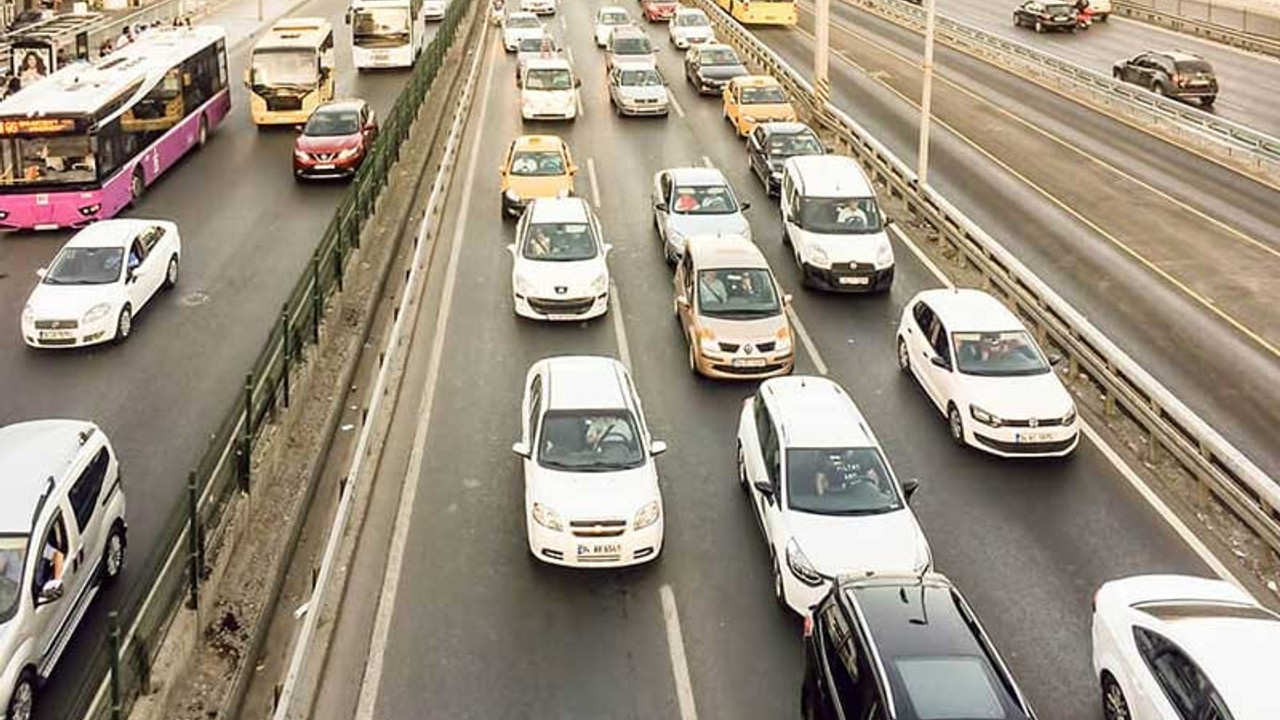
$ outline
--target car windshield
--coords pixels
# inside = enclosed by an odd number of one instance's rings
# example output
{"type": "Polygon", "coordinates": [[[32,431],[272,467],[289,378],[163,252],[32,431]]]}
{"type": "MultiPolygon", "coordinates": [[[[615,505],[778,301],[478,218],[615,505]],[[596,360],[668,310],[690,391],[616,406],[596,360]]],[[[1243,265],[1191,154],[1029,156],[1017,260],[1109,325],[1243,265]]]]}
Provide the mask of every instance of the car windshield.
{"type": "Polygon", "coordinates": [[[787,102],[786,96],[780,87],[774,86],[766,86],[764,87],[744,87],[742,91],[742,104],[748,105],[759,104],[781,104],[787,102]]]}
{"type": "Polygon", "coordinates": [[[124,248],[112,247],[73,247],[63,249],[55,259],[45,276],[43,283],[49,285],[86,285],[109,284],[117,281],[121,275],[124,248]]]}
{"type": "Polygon", "coordinates": [[[1192,61],[1179,61],[1175,63],[1175,67],[1178,73],[1191,75],[1196,74],[1212,74],[1212,68],[1207,62],[1198,60],[1192,61]]]}
{"type": "Polygon", "coordinates": [[[750,319],[775,316],[782,311],[769,270],[750,268],[746,269],[724,269],[704,270],[698,273],[698,308],[700,314],[707,317],[722,318],[750,319]]]}
{"type": "Polygon", "coordinates": [[[266,88],[281,87],[312,88],[317,84],[319,77],[319,65],[315,52],[308,50],[283,50],[279,51],[258,51],[253,54],[251,64],[253,86],[266,88]]]}
{"type": "Polygon", "coordinates": [[[541,22],[536,16],[526,16],[514,15],[507,18],[505,26],[509,28],[534,28],[541,26],[541,22]]]}
{"type": "Polygon", "coordinates": [[[24,536],[0,536],[0,624],[7,622],[17,611],[21,594],[23,565],[28,539],[24,536]]]}
{"type": "Polygon", "coordinates": [[[714,186],[676,186],[674,197],[671,207],[673,213],[687,215],[704,215],[731,214],[737,212],[738,208],[736,201],[728,187],[721,185],[714,186]]]}
{"type": "Polygon", "coordinates": [[[527,71],[522,86],[527,90],[561,91],[573,89],[572,76],[568,69],[560,68],[532,68],[527,71]]]}
{"type": "Polygon", "coordinates": [[[518,53],[536,53],[542,51],[544,41],[549,42],[548,50],[555,50],[554,43],[550,38],[545,36],[541,38],[523,38],[518,42],[518,53]]]}
{"type": "Polygon", "coordinates": [[[1072,6],[1067,4],[1050,4],[1045,6],[1045,12],[1050,15],[1069,15],[1072,11],[1072,6]]]}
{"type": "Polygon", "coordinates": [[[824,148],[817,138],[808,133],[800,133],[796,134],[777,134],[769,136],[768,145],[768,152],[771,156],[780,157],[786,157],[824,154],[824,148]]]}
{"type": "Polygon", "coordinates": [[[652,53],[652,47],[647,37],[640,36],[630,37],[619,37],[615,36],[612,43],[612,53],[620,55],[640,55],[652,53]]]}
{"type": "Polygon", "coordinates": [[[976,333],[962,332],[953,333],[953,341],[958,368],[961,373],[980,376],[1014,376],[1035,375],[1049,372],[1050,368],[1028,333],[1021,331],[976,333]]]}
{"type": "Polygon", "coordinates": [[[656,70],[651,68],[644,68],[646,69],[622,70],[620,73],[619,83],[624,86],[649,87],[663,85],[662,78],[656,70]]]}
{"type": "Polygon", "coordinates": [[[599,21],[601,25],[611,26],[624,25],[629,24],[630,20],[629,16],[624,12],[610,12],[601,15],[599,21]]]}
{"type": "Polygon", "coordinates": [[[798,224],[806,231],[825,234],[864,234],[881,232],[883,226],[879,208],[874,198],[804,198],[799,201],[798,224]]]}
{"type": "Polygon", "coordinates": [[[630,412],[623,410],[574,410],[570,411],[550,411],[544,416],[539,443],[538,461],[541,466],[553,469],[593,472],[630,469],[643,466],[646,456],[641,445],[637,423],[630,412]]]}
{"type": "Polygon", "coordinates": [[[511,167],[512,174],[519,176],[556,176],[566,174],[565,158],[559,151],[517,151],[514,155],[511,167]]]}
{"type": "Polygon", "coordinates": [[[699,55],[700,61],[703,66],[735,66],[741,64],[735,52],[729,48],[713,48],[702,51],[699,55]]]}
{"type": "Polygon", "coordinates": [[[598,254],[596,241],[587,223],[544,223],[542,224],[531,224],[526,232],[523,250],[523,257],[530,260],[556,262],[582,261],[595,258],[598,254]]]}
{"type": "Polygon", "coordinates": [[[869,515],[893,511],[903,508],[903,502],[878,450],[871,447],[856,448],[789,448],[786,453],[788,504],[791,509],[802,512],[827,515],[869,515]]]}
{"type": "Polygon", "coordinates": [[[709,26],[709,21],[705,16],[699,13],[679,13],[675,19],[676,26],[689,27],[709,26]]]}
{"type": "Polygon", "coordinates": [[[986,662],[977,656],[956,655],[952,656],[906,656],[893,658],[892,667],[915,712],[915,716],[921,720],[1002,720],[1008,716],[996,683],[986,662]]]}
{"type": "Polygon", "coordinates": [[[359,112],[355,110],[318,110],[312,114],[306,124],[304,131],[304,135],[321,137],[349,135],[358,133],[360,129],[359,112]]]}

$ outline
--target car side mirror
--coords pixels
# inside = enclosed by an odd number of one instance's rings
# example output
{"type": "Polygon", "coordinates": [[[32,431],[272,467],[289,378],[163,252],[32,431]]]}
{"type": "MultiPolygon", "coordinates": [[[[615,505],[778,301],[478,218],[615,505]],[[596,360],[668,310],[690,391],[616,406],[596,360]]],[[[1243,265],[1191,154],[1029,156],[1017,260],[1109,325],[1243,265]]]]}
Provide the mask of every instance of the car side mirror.
{"type": "Polygon", "coordinates": [[[793,295],[789,293],[785,293],[782,298],[784,305],[791,305],[793,302],[793,295]]]}
{"type": "Polygon", "coordinates": [[[615,247],[611,244],[607,243],[603,245],[603,251],[606,255],[612,252],[615,247]]]}
{"type": "Polygon", "coordinates": [[[514,242],[506,246],[507,251],[514,256],[517,251],[517,246],[514,242]]]}
{"type": "Polygon", "coordinates": [[[748,201],[740,203],[740,209],[743,211],[748,211],[751,207],[751,202],[748,201]]]}
{"type": "Polygon", "coordinates": [[[512,451],[517,455],[526,458],[526,459],[531,457],[531,449],[528,443],[521,441],[522,442],[517,442],[512,445],[512,451]]]}
{"type": "Polygon", "coordinates": [[[931,363],[937,367],[950,371],[950,364],[948,360],[938,355],[933,355],[930,359],[931,363]]]}
{"type": "Polygon", "coordinates": [[[660,201],[654,203],[654,210],[661,212],[667,212],[668,210],[667,203],[660,201]]]}
{"type": "Polygon", "coordinates": [[[668,447],[665,441],[655,440],[650,444],[650,454],[653,456],[661,455],[667,451],[668,447]]]}
{"type": "Polygon", "coordinates": [[[500,175],[505,174],[506,170],[506,166],[499,166],[497,169],[500,175]]]}
{"type": "Polygon", "coordinates": [[[687,310],[690,306],[690,302],[687,296],[681,295],[676,297],[676,303],[681,309],[685,309],[687,310]]]}
{"type": "Polygon", "coordinates": [[[43,279],[47,276],[48,270],[44,267],[36,269],[35,273],[38,278],[43,279]]]}
{"type": "Polygon", "coordinates": [[[905,498],[909,501],[919,488],[921,482],[916,478],[908,478],[902,482],[902,487],[905,498]]]}
{"type": "Polygon", "coordinates": [[[582,85],[582,81],[580,77],[575,76],[574,79],[574,87],[579,87],[582,85]]]}
{"type": "Polygon", "coordinates": [[[1063,362],[1064,358],[1062,355],[1054,353],[1048,356],[1048,360],[1051,366],[1059,366],[1063,362]]]}
{"type": "Polygon", "coordinates": [[[63,581],[60,579],[51,579],[43,584],[37,598],[37,604],[42,605],[56,601],[63,597],[64,591],[63,581]]]}
{"type": "Polygon", "coordinates": [[[767,479],[760,479],[753,482],[753,487],[768,498],[772,498],[774,491],[771,481],[767,479]]]}
{"type": "Polygon", "coordinates": [[[886,228],[890,227],[896,224],[897,221],[893,218],[886,218],[883,223],[883,226],[886,228]]]}
{"type": "Polygon", "coordinates": [[[571,175],[576,175],[579,169],[577,165],[570,165],[568,168],[568,173],[571,175]]]}
{"type": "Polygon", "coordinates": [[[828,154],[834,154],[835,150],[834,146],[830,145],[823,145],[824,150],[828,154]]]}

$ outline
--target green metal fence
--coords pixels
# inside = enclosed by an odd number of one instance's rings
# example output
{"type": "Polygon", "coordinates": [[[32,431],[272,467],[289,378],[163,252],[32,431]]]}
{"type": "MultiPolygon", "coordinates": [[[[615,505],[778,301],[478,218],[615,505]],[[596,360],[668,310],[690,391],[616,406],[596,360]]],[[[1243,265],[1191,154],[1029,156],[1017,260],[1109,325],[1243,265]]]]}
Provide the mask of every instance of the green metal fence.
{"type": "Polygon", "coordinates": [[[188,499],[172,510],[138,592],[111,614],[109,633],[103,638],[77,638],[81,642],[97,642],[95,663],[81,679],[75,714],[87,720],[122,718],[149,682],[150,669],[173,613],[186,602],[190,606],[202,590],[201,583],[225,540],[220,532],[225,513],[236,493],[253,493],[255,484],[250,459],[265,427],[292,402],[291,373],[319,341],[328,298],[343,290],[347,260],[360,245],[362,227],[373,213],[415,119],[473,0],[452,0],[432,42],[419,57],[403,90],[385,117],[376,142],[337,207],[312,256],[283,307],[258,356],[248,370],[242,387],[214,430],[209,445],[188,479],[188,499]]]}

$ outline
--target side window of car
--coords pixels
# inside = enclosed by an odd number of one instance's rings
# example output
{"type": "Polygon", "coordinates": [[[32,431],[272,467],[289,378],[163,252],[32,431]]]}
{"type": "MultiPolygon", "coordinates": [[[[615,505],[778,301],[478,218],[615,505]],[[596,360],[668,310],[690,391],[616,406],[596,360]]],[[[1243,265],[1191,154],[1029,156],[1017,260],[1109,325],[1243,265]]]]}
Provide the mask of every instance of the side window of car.
{"type": "Polygon", "coordinates": [[[1139,651],[1167,698],[1182,720],[1198,720],[1197,709],[1208,700],[1207,694],[1199,684],[1200,680],[1207,686],[1208,682],[1189,659],[1171,642],[1162,636],[1145,628],[1135,627],[1133,631],[1139,651]]]}
{"type": "Polygon", "coordinates": [[[540,374],[531,381],[529,393],[530,398],[529,403],[528,430],[529,436],[528,440],[531,446],[536,442],[537,428],[537,423],[540,413],[541,391],[542,383],[540,374]]]}
{"type": "Polygon", "coordinates": [[[669,202],[671,197],[672,184],[672,180],[669,173],[663,173],[660,178],[660,184],[661,200],[664,202],[669,202]]]}
{"type": "Polygon", "coordinates": [[[913,307],[913,315],[919,329],[927,338],[931,328],[931,326],[934,315],[930,307],[925,302],[920,301],[913,307]]]}
{"type": "Polygon", "coordinates": [[[950,361],[950,354],[948,344],[948,334],[946,328],[939,319],[935,316],[932,323],[929,335],[930,343],[938,356],[949,363],[950,361]]]}
{"type": "Polygon", "coordinates": [[[857,691],[857,675],[856,664],[849,663],[852,643],[848,623],[842,610],[835,604],[831,604],[822,619],[825,641],[822,645],[824,661],[828,671],[832,694],[841,707],[842,715],[847,718],[855,718],[857,691]]]}
{"type": "Polygon", "coordinates": [[[140,235],[140,239],[147,254],[150,254],[151,252],[163,237],[166,231],[160,226],[152,226],[146,230],[140,235]]]}
{"type": "Polygon", "coordinates": [[[758,406],[763,410],[757,420],[757,430],[760,440],[763,460],[770,482],[776,488],[780,482],[781,468],[781,460],[778,435],[772,418],[765,403],[761,401],[758,406]]]}
{"type": "Polygon", "coordinates": [[[691,253],[686,252],[681,261],[683,291],[686,297],[691,303],[696,302],[696,293],[694,293],[694,281],[696,274],[694,267],[691,253]]]}
{"type": "Polygon", "coordinates": [[[108,450],[104,446],[88,464],[70,489],[69,497],[77,527],[83,531],[93,515],[104,481],[110,460],[108,450]]]}
{"type": "Polygon", "coordinates": [[[140,266],[147,256],[147,251],[139,239],[135,238],[135,240],[131,243],[128,261],[128,265],[129,269],[134,269],[140,266]]]}
{"type": "Polygon", "coordinates": [[[32,591],[33,597],[37,597],[44,585],[50,581],[62,579],[69,546],[67,531],[61,512],[56,512],[47,529],[36,558],[36,572],[34,573],[32,591]]]}

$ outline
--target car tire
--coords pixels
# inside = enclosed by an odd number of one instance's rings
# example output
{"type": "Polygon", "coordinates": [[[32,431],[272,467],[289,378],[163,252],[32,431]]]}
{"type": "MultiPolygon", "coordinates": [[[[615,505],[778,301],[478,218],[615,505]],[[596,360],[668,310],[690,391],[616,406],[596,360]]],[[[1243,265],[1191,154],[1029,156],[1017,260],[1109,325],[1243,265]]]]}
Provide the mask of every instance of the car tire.
{"type": "Polygon", "coordinates": [[[1015,27],[1022,27],[1022,22],[1020,16],[1015,13],[1013,17],[1013,23],[1015,27]]]}
{"type": "Polygon", "coordinates": [[[206,145],[208,141],[208,126],[207,117],[202,115],[199,126],[197,140],[197,144],[198,148],[203,149],[206,145]]]}
{"type": "Polygon", "coordinates": [[[897,340],[897,363],[899,368],[902,373],[909,375],[911,374],[910,359],[910,355],[904,338],[900,337],[897,340]]]}
{"type": "Polygon", "coordinates": [[[748,492],[748,486],[745,465],[744,451],[739,443],[737,451],[737,467],[738,481],[741,491],[748,492]]]}
{"type": "Polygon", "coordinates": [[[1200,104],[1202,108],[1212,108],[1216,100],[1216,96],[1209,96],[1201,99],[1200,104]]]}
{"type": "Polygon", "coordinates": [[[131,308],[127,303],[122,309],[118,317],[116,333],[113,340],[117,343],[123,343],[131,335],[133,320],[131,308]]]}
{"type": "Polygon", "coordinates": [[[1037,33],[1043,33],[1044,29],[1042,21],[1036,20],[1034,24],[1034,31],[1037,33]]]}
{"type": "Polygon", "coordinates": [[[773,592],[777,603],[784,609],[788,608],[785,592],[785,588],[779,560],[775,555],[772,560],[772,574],[773,592]]]}
{"type": "Polygon", "coordinates": [[[1162,97],[1168,97],[1168,92],[1166,86],[1162,81],[1157,80],[1152,83],[1152,91],[1162,97]]]}
{"type": "Polygon", "coordinates": [[[1118,69],[1113,68],[1112,75],[1113,79],[1119,82],[1123,82],[1122,76],[1122,72],[1118,69]]]}
{"type": "Polygon", "coordinates": [[[37,678],[32,670],[27,669],[20,674],[14,687],[7,707],[5,716],[6,720],[30,720],[34,717],[36,682],[37,678]]]}
{"type": "Polygon", "coordinates": [[[958,445],[963,447],[967,444],[965,440],[963,420],[957,406],[953,403],[948,406],[947,416],[949,432],[953,441],[958,445]]]}
{"type": "Polygon", "coordinates": [[[130,200],[129,205],[132,207],[136,206],[145,192],[146,187],[144,174],[142,169],[139,165],[134,171],[131,179],[130,190],[130,200]]]}
{"type": "Polygon", "coordinates": [[[700,373],[697,366],[696,353],[694,343],[697,342],[696,338],[690,337],[688,345],[688,366],[690,371],[696,378],[700,373]]]}
{"type": "Polygon", "coordinates": [[[176,254],[170,258],[166,271],[165,279],[162,287],[167,290],[176,286],[179,278],[179,260],[176,254]]]}
{"type": "Polygon", "coordinates": [[[123,527],[118,523],[113,526],[104,548],[102,579],[104,584],[112,584],[118,579],[125,565],[127,544],[123,527]]]}
{"type": "Polygon", "coordinates": [[[1110,674],[1104,673],[1102,680],[1102,692],[1103,714],[1105,720],[1131,720],[1132,716],[1122,690],[1110,674]]]}

